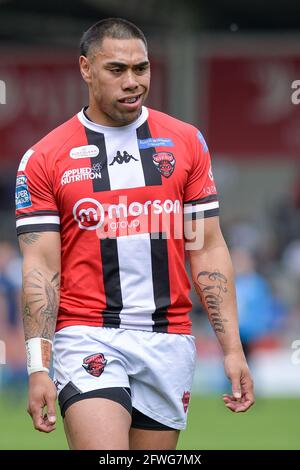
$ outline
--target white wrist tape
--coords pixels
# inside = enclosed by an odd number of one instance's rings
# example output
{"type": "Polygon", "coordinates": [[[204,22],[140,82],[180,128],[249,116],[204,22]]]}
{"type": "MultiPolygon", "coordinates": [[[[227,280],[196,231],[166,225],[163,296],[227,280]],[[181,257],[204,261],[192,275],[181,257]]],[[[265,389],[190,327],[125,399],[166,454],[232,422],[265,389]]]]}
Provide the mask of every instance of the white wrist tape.
{"type": "Polygon", "coordinates": [[[49,339],[35,337],[30,339],[26,341],[27,369],[29,375],[35,372],[42,371],[49,372],[51,356],[52,346],[52,341],[48,340],[49,339]]]}

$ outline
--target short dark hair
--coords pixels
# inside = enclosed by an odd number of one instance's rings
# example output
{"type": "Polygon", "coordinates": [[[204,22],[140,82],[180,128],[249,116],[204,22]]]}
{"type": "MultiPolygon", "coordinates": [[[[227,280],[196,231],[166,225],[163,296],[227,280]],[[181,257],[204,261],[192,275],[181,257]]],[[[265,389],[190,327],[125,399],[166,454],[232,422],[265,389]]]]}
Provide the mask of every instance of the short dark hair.
{"type": "Polygon", "coordinates": [[[80,55],[87,56],[92,46],[96,44],[100,46],[102,42],[105,37],[109,37],[115,39],[141,39],[145,45],[147,50],[147,41],[143,33],[137,26],[130,22],[124,19],[120,18],[107,18],[99,21],[90,27],[82,36],[80,43],[80,55]]]}

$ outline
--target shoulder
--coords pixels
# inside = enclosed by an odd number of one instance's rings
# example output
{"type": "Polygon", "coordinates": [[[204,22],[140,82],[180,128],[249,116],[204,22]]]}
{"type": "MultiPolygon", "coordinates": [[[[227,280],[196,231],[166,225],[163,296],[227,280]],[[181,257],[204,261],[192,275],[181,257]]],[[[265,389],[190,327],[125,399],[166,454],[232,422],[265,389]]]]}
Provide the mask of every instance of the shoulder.
{"type": "Polygon", "coordinates": [[[79,131],[79,129],[83,127],[79,121],[76,114],[70,119],[57,127],[50,132],[30,148],[37,154],[50,155],[55,156],[64,145],[79,131]]]}
{"type": "Polygon", "coordinates": [[[149,123],[155,125],[181,137],[181,138],[189,140],[190,139],[194,139],[199,131],[196,127],[191,124],[178,119],[165,113],[155,110],[148,108],[149,114],[149,118],[148,116],[149,123]]]}
{"type": "Polygon", "coordinates": [[[18,170],[20,172],[28,171],[31,166],[32,169],[47,165],[47,167],[55,162],[57,155],[59,155],[61,150],[68,142],[72,141],[73,136],[77,135],[83,127],[76,115],[70,119],[54,129],[27,150],[21,159],[18,170]]]}

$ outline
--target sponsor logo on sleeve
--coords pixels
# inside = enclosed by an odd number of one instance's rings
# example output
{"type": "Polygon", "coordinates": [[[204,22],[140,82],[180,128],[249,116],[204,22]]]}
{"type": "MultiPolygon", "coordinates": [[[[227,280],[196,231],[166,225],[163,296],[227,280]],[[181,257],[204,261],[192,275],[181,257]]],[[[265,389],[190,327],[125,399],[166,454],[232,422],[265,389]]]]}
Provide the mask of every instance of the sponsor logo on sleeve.
{"type": "Polygon", "coordinates": [[[71,158],[75,159],[88,158],[92,158],[98,156],[99,152],[99,148],[95,145],[87,145],[83,146],[75,147],[71,149],[69,154],[71,158]]]}
{"type": "Polygon", "coordinates": [[[211,181],[214,181],[214,178],[212,170],[212,166],[211,165],[208,173],[208,175],[211,181]]]}
{"type": "Polygon", "coordinates": [[[173,147],[174,145],[173,140],[170,138],[149,138],[145,139],[138,139],[138,143],[139,149],[144,149],[156,147],[173,147]]]}
{"type": "Polygon", "coordinates": [[[202,146],[205,153],[208,151],[208,147],[204,138],[201,132],[198,129],[197,136],[202,146]]]}
{"type": "Polygon", "coordinates": [[[21,175],[17,177],[16,181],[16,185],[17,187],[23,185],[27,184],[27,176],[25,175],[21,175]]]}
{"type": "Polygon", "coordinates": [[[32,203],[30,193],[28,188],[27,179],[26,175],[21,175],[17,177],[16,184],[16,191],[15,195],[16,205],[16,209],[21,209],[26,208],[32,206],[32,203]]]}

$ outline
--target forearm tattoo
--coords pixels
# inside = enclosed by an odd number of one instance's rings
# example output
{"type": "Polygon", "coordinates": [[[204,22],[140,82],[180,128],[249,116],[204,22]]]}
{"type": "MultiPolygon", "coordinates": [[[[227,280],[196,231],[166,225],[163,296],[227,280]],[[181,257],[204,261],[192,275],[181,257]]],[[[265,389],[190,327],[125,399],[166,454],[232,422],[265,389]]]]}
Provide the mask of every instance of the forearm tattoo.
{"type": "Polygon", "coordinates": [[[33,245],[42,235],[42,233],[36,232],[30,232],[32,233],[27,233],[19,235],[19,239],[23,241],[26,245],[33,245]]]}
{"type": "Polygon", "coordinates": [[[51,279],[49,279],[41,272],[35,269],[31,271],[24,277],[23,288],[23,319],[25,336],[25,340],[35,337],[41,337],[52,340],[55,331],[59,299],[60,276],[58,272],[54,273],[51,279]]]}
{"type": "Polygon", "coordinates": [[[217,270],[212,272],[204,271],[198,272],[197,279],[194,284],[203,305],[206,309],[215,332],[225,333],[225,329],[224,324],[227,320],[222,317],[221,308],[223,301],[223,295],[227,293],[228,290],[227,285],[227,278],[217,270]]]}

